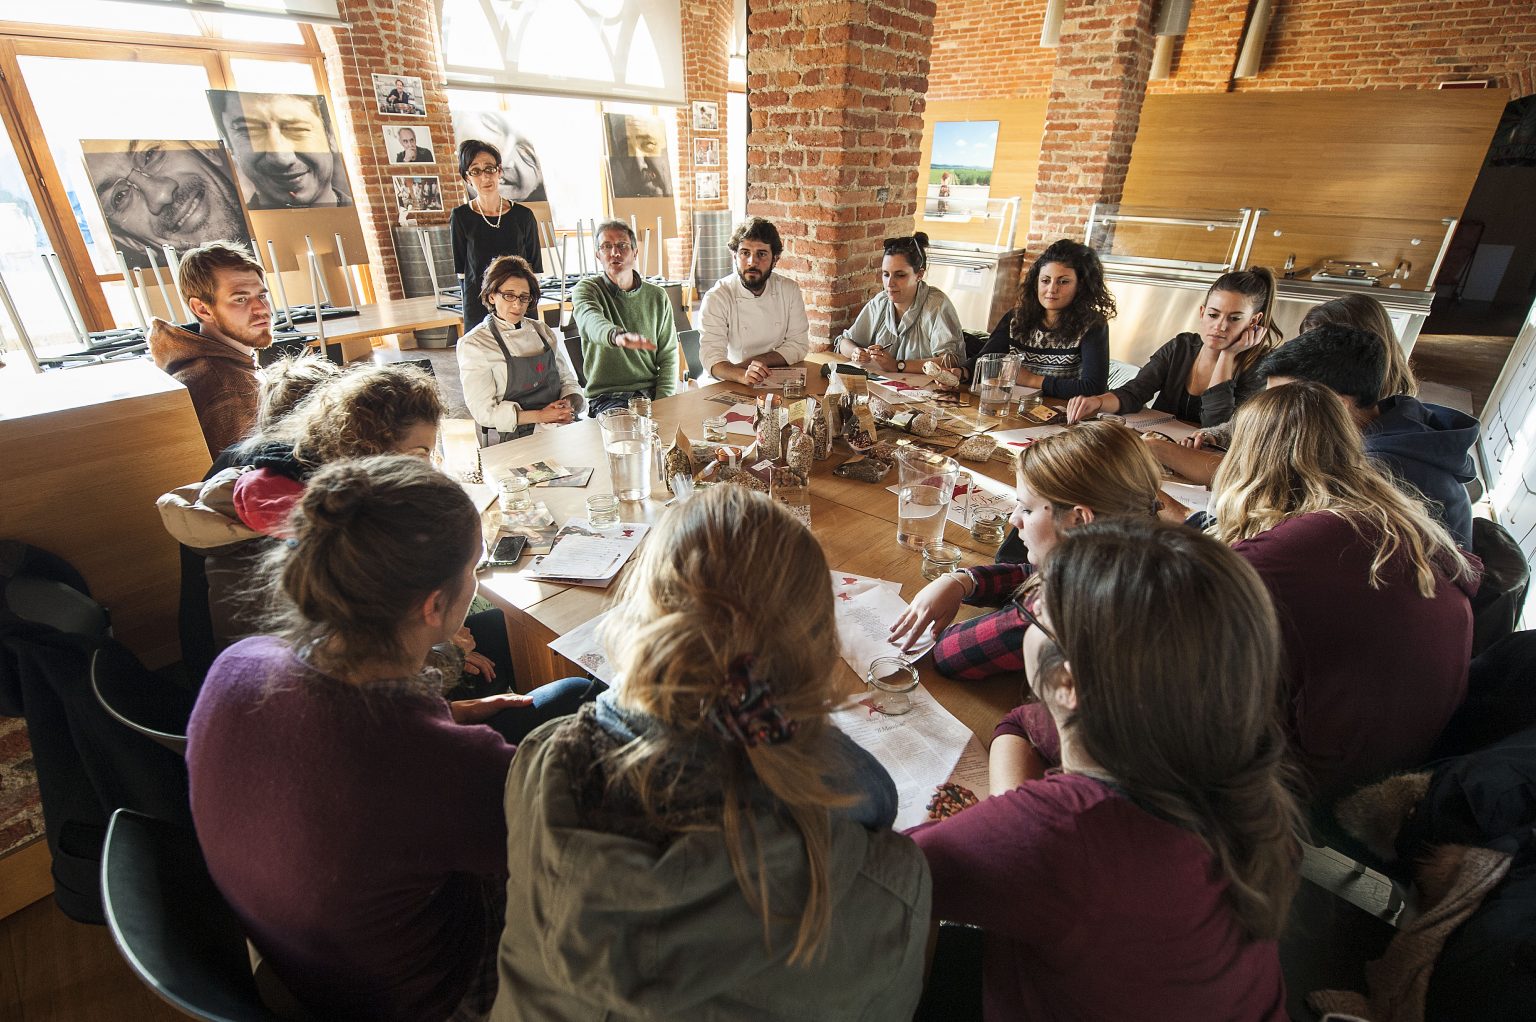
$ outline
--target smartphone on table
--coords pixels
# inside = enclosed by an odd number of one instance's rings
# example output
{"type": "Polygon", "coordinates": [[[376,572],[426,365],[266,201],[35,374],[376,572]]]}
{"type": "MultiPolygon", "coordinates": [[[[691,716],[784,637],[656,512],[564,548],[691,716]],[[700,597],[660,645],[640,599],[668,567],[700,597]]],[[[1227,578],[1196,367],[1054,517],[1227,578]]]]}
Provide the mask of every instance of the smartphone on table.
{"type": "Polygon", "coordinates": [[[511,535],[500,538],[496,544],[487,563],[493,567],[503,567],[515,565],[522,555],[528,542],[527,536],[511,535]]]}

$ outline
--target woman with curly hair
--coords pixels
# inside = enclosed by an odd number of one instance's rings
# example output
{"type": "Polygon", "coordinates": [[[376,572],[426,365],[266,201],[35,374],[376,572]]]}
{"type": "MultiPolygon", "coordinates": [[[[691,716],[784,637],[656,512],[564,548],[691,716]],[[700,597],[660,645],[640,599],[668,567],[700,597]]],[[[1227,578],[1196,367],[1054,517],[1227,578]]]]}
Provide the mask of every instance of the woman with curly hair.
{"type": "Polygon", "coordinates": [[[1001,319],[979,355],[1017,353],[1022,361],[1016,382],[1022,386],[1039,388],[1045,396],[1062,398],[1099,393],[1107,389],[1109,356],[1107,321],[1116,315],[1115,300],[1106,287],[1102,266],[1095,251],[1067,238],[1052,243],[1033,264],[1021,284],[1018,305],[1001,319]]]}

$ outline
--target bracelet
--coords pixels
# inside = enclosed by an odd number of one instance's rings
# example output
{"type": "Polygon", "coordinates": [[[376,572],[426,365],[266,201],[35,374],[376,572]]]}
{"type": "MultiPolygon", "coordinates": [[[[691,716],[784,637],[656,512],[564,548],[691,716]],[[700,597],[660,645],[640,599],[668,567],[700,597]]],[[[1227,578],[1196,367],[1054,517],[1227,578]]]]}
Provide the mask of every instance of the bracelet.
{"type": "Polygon", "coordinates": [[[953,579],[961,584],[963,592],[963,599],[969,599],[974,595],[978,584],[974,576],[966,569],[959,569],[945,573],[944,577],[953,579]]]}

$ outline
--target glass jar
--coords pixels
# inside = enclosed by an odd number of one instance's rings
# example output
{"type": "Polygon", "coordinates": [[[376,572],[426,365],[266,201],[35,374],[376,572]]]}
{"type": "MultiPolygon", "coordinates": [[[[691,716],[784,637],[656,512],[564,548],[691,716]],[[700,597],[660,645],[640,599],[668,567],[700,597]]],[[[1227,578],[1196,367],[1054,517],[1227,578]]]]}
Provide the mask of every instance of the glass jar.
{"type": "Polygon", "coordinates": [[[941,542],[931,543],[924,547],[922,553],[922,574],[924,578],[931,581],[957,569],[961,559],[961,549],[953,544],[941,542]]]}
{"type": "Polygon", "coordinates": [[[1005,534],[1007,523],[1007,517],[992,511],[977,511],[971,525],[971,536],[979,543],[986,547],[996,547],[1000,545],[1005,534]]]}
{"type": "Polygon", "coordinates": [[[723,444],[728,441],[727,419],[723,416],[714,416],[703,421],[704,437],[706,442],[723,444]]]}
{"type": "Polygon", "coordinates": [[[872,692],[867,702],[871,709],[886,715],[902,715],[912,710],[911,693],[919,686],[918,670],[907,660],[895,656],[878,658],[871,662],[866,675],[866,682],[872,692]]]}
{"type": "Polygon", "coordinates": [[[618,497],[612,494],[601,494],[587,497],[585,502],[589,524],[595,529],[605,529],[617,526],[620,520],[618,497]]]}

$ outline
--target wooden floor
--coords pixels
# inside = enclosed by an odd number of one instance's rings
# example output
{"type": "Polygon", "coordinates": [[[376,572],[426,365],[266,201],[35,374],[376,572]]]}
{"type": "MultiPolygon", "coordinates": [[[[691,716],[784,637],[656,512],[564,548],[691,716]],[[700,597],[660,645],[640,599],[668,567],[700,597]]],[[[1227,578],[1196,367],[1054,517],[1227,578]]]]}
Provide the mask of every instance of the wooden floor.
{"type": "Polygon", "coordinates": [[[0,1019],[13,1022],[173,1022],[186,1017],[157,998],[134,975],[117,950],[106,927],[74,923],[59,911],[50,896],[0,921],[0,1019]]]}
{"type": "MultiPolygon", "coordinates": [[[[184,1018],[152,995],[134,976],[117,951],[106,928],[72,923],[47,898],[0,921],[0,1018],[10,1022],[161,1022],[184,1018]]],[[[1475,410],[1481,410],[1512,347],[1514,338],[1446,334],[1421,336],[1411,359],[1420,378],[1471,391],[1475,410]]]]}

